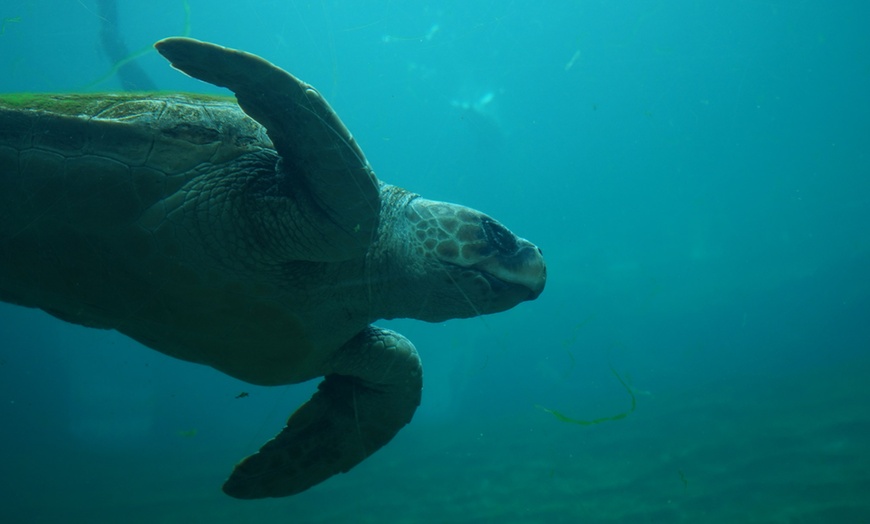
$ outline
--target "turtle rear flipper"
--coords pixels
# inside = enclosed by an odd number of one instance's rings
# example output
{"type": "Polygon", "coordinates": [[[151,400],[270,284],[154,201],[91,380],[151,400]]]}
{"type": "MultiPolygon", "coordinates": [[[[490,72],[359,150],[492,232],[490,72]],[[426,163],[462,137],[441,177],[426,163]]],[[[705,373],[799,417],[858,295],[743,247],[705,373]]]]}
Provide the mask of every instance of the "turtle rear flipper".
{"type": "Polygon", "coordinates": [[[233,497],[245,499],[286,496],[301,492],[338,473],[346,472],[391,440],[400,429],[410,421],[421,399],[422,373],[419,357],[411,342],[394,332],[370,326],[343,346],[330,360],[326,378],[319,386],[317,392],[291,416],[284,430],[262,447],[258,452],[239,463],[223,487],[224,492],[233,497]]]}

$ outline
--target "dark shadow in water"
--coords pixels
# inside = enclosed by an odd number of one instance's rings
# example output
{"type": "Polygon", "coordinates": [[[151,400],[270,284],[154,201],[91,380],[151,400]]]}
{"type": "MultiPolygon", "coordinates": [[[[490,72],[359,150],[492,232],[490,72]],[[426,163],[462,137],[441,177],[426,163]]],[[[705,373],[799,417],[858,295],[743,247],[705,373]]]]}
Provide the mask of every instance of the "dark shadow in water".
{"type": "MultiPolygon", "coordinates": [[[[129,52],[123,40],[118,21],[118,15],[117,4],[115,0],[97,0],[101,22],[101,43],[107,56],[113,64],[119,64],[130,56],[129,52]]],[[[156,86],[144,71],[135,61],[129,61],[120,65],[117,70],[118,76],[125,91],[156,91],[156,86]]]]}

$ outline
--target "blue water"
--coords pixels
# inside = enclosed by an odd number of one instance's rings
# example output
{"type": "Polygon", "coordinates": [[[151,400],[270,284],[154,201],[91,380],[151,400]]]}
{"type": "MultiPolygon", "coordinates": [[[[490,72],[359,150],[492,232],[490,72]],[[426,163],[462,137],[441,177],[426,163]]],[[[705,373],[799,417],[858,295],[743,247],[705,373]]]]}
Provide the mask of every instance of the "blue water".
{"type": "MultiPolygon", "coordinates": [[[[0,303],[0,522],[870,522],[870,416],[866,383],[870,366],[870,9],[864,2],[776,1],[540,2],[284,1],[243,2],[159,0],[121,3],[116,27],[131,55],[166,36],[184,34],[259,54],[319,88],[357,138],[380,178],[430,197],[479,208],[543,248],[550,274],[542,297],[495,316],[435,324],[407,320],[386,322],[416,343],[426,369],[423,402],[413,421],[390,444],[350,472],[291,498],[251,502],[231,500],[218,489],[235,462],[272,437],[317,384],[262,389],[152,351],[120,335],[69,325],[38,311],[0,303]],[[545,410],[584,420],[628,416],[592,425],[571,424],[545,410]]],[[[0,92],[116,91],[123,88],[99,38],[105,25],[95,1],[57,2],[5,0],[0,8],[0,92]]],[[[134,59],[159,89],[220,93],[219,89],[184,77],[152,51],[134,59]]]]}

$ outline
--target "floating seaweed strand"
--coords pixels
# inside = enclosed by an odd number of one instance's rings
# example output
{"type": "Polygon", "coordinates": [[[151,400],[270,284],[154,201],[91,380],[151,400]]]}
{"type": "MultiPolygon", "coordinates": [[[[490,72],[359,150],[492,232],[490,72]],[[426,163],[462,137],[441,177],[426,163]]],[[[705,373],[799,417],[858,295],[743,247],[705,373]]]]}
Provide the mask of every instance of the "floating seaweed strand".
{"type": "Polygon", "coordinates": [[[581,425],[594,425],[606,422],[624,419],[636,409],[636,398],[633,391],[614,368],[610,365],[610,370],[630,396],[631,400],[631,405],[629,410],[612,416],[599,418],[591,420],[583,420],[570,417],[556,410],[550,409],[537,404],[536,407],[547,413],[551,414],[559,420],[563,422],[581,425]]]}

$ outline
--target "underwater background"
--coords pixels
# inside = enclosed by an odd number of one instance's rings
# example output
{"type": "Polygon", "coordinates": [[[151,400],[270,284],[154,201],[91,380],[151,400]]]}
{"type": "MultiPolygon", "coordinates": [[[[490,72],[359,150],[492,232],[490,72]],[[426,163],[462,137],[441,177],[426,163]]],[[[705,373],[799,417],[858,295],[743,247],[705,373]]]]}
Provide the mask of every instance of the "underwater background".
{"type": "Polygon", "coordinates": [[[117,334],[70,325],[38,311],[0,303],[0,523],[501,522],[870,523],[870,31],[870,3],[855,1],[443,1],[330,0],[241,2],[189,0],[122,1],[112,15],[110,0],[5,0],[0,7],[0,92],[68,92],[149,89],[227,93],[176,72],[149,47],[159,38],[183,34],[258,54],[319,88],[354,134],[381,179],[426,196],[479,208],[544,249],[550,278],[542,297],[498,315],[433,324],[407,320],[378,323],[401,331],[415,343],[425,364],[423,402],[412,421],[391,443],[349,472],[288,499],[235,501],[219,491],[232,466],[278,432],[291,412],[312,394],[317,382],[269,388],[251,386],[205,367],[171,359],[117,334]]]}

